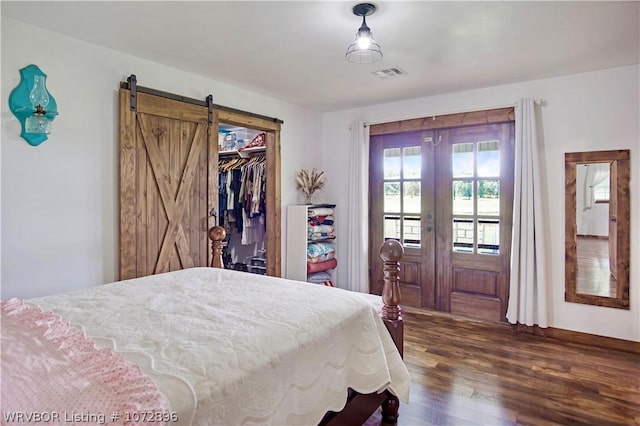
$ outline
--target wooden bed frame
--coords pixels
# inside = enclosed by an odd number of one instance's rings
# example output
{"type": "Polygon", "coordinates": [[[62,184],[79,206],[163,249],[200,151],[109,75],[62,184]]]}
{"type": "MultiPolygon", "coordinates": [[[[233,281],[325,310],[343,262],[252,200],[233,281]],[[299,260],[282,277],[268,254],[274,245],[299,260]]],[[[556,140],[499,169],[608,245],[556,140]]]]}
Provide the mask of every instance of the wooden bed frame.
{"type": "MultiPolygon", "coordinates": [[[[401,356],[403,356],[403,334],[404,326],[400,304],[401,300],[398,280],[399,262],[403,254],[403,247],[397,240],[388,240],[381,245],[379,253],[384,262],[384,285],[382,295],[383,306],[381,317],[391,336],[401,356]]],[[[397,423],[399,407],[399,399],[387,390],[381,393],[361,394],[350,390],[347,403],[341,412],[328,412],[319,424],[328,426],[349,425],[362,425],[376,411],[378,407],[382,406],[382,424],[393,424],[397,423]]],[[[222,257],[223,240],[226,236],[226,231],[221,226],[214,226],[209,231],[209,237],[212,241],[212,267],[224,268],[222,257]]]]}

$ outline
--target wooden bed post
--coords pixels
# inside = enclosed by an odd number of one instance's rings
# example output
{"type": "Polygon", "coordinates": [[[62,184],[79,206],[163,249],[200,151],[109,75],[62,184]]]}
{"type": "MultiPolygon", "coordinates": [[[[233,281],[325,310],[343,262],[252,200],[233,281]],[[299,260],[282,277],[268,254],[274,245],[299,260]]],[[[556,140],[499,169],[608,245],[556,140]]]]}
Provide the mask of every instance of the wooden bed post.
{"type": "MultiPolygon", "coordinates": [[[[401,300],[398,276],[399,272],[399,262],[403,255],[404,250],[401,244],[395,240],[389,240],[384,242],[380,248],[380,256],[384,262],[383,273],[384,271],[384,285],[382,295],[383,304],[382,313],[382,318],[401,356],[403,356],[403,334],[404,324],[400,304],[401,300]]],[[[386,390],[387,398],[382,405],[382,419],[384,423],[389,423],[396,424],[398,417],[399,405],[399,401],[397,397],[386,390]]]]}
{"type": "Polygon", "coordinates": [[[220,226],[215,226],[210,228],[208,233],[209,237],[212,241],[211,245],[212,251],[212,258],[211,267],[217,268],[224,269],[224,264],[222,254],[222,243],[226,236],[226,232],[224,228],[220,226]]]}
{"type": "MultiPolygon", "coordinates": [[[[384,285],[382,295],[383,306],[381,317],[401,356],[403,355],[403,321],[400,303],[401,302],[398,276],[399,270],[399,263],[405,251],[402,246],[397,240],[388,240],[383,243],[379,252],[384,262],[384,285]]],[[[326,426],[360,425],[365,423],[381,405],[382,424],[397,424],[400,403],[398,398],[388,390],[382,393],[361,394],[350,391],[348,401],[341,412],[328,412],[319,425],[326,426]]]]}

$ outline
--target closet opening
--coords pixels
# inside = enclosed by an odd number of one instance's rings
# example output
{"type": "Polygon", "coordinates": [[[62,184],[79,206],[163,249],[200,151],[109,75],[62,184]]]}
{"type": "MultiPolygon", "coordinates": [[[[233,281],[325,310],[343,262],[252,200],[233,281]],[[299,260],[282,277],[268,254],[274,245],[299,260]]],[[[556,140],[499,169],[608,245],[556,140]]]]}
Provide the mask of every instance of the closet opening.
{"type": "Polygon", "coordinates": [[[223,243],[223,261],[226,268],[264,275],[266,271],[266,260],[267,256],[266,241],[266,132],[219,122],[218,131],[218,156],[219,208],[218,225],[225,229],[226,237],[223,243]]]}
{"type": "Polygon", "coordinates": [[[219,110],[214,112],[214,129],[217,136],[213,138],[217,143],[217,190],[216,205],[213,211],[217,224],[225,229],[227,235],[223,243],[223,261],[226,268],[264,275],[281,276],[280,203],[280,160],[279,155],[280,123],[265,120],[239,112],[219,110]]]}

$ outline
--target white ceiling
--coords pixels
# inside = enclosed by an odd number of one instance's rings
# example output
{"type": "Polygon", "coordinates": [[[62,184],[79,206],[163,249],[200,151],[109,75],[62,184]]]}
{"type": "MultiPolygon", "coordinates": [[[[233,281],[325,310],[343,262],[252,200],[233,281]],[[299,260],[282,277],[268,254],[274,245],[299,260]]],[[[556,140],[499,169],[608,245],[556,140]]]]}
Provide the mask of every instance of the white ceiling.
{"type": "Polygon", "coordinates": [[[19,2],[1,1],[2,15],[134,55],[322,111],[336,110],[363,105],[470,89],[640,63],[640,1],[616,2],[489,2],[373,1],[379,10],[366,20],[384,53],[383,60],[370,64],[352,64],[344,59],[346,48],[353,40],[362,20],[350,11],[357,1],[234,1],[162,2],[151,1],[19,2]],[[382,80],[371,72],[397,66],[409,74],[382,80]]]}

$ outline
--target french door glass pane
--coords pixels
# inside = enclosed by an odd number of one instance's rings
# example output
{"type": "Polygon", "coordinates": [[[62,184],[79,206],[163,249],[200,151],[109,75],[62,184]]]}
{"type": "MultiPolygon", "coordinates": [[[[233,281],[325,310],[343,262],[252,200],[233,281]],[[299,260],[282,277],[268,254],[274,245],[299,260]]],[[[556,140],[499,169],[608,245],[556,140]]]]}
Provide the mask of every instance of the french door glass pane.
{"type": "Polygon", "coordinates": [[[474,249],[474,220],[470,218],[453,218],[453,252],[473,253],[474,249]]]}
{"type": "Polygon", "coordinates": [[[421,175],[421,146],[416,146],[414,147],[406,147],[403,149],[404,153],[403,164],[403,178],[408,179],[420,179],[421,175]]]}
{"type": "Polygon", "coordinates": [[[401,213],[400,187],[400,182],[393,182],[391,183],[384,183],[384,207],[383,205],[384,212],[390,212],[401,213]]]}
{"type": "Polygon", "coordinates": [[[474,160],[473,143],[453,144],[452,163],[452,167],[453,177],[472,177],[474,174],[474,160]]]}
{"type": "Polygon", "coordinates": [[[403,243],[406,247],[410,247],[419,248],[421,240],[421,221],[420,217],[406,216],[405,215],[403,223],[403,243]]]}
{"type": "Polygon", "coordinates": [[[400,178],[401,174],[401,148],[392,148],[390,149],[384,149],[383,156],[383,173],[384,179],[396,179],[400,178]]]}
{"type": "Polygon", "coordinates": [[[403,184],[403,213],[415,213],[419,214],[421,211],[421,183],[418,181],[412,181],[408,182],[406,180],[403,184]]]}
{"type": "Polygon", "coordinates": [[[385,240],[389,239],[393,239],[400,240],[400,216],[385,215],[384,218],[384,232],[383,230],[385,240]]]}
{"type": "Polygon", "coordinates": [[[453,200],[453,215],[474,215],[473,185],[473,181],[467,181],[455,180],[452,182],[453,186],[452,194],[453,200]]]}
{"type": "Polygon", "coordinates": [[[483,141],[477,143],[477,177],[500,177],[499,141],[497,141],[483,141]]]}
{"type": "Polygon", "coordinates": [[[498,219],[478,219],[478,254],[488,254],[499,255],[499,238],[500,224],[498,219]]]}
{"type": "Polygon", "coordinates": [[[500,188],[500,180],[478,180],[477,197],[477,203],[478,215],[484,215],[499,216],[500,212],[500,196],[499,192],[500,188]]]}

